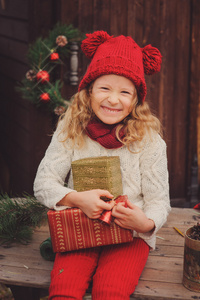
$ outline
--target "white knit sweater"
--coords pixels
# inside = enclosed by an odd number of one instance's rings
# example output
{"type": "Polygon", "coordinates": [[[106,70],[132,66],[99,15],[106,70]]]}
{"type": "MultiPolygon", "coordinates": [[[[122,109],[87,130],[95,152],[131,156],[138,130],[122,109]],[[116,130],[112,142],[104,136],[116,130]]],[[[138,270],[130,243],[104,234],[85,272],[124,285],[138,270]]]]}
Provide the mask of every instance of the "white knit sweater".
{"type": "Polygon", "coordinates": [[[170,211],[168,176],[166,152],[166,145],[162,138],[157,133],[150,137],[146,137],[144,142],[139,147],[139,143],[135,143],[130,152],[126,146],[116,149],[107,149],[103,147],[98,143],[85,136],[85,146],[81,149],[71,148],[69,141],[63,144],[62,137],[59,133],[61,124],[54,134],[44,157],[39,166],[34,183],[34,192],[37,199],[48,207],[57,210],[65,209],[68,207],[55,205],[67,194],[73,190],[73,182],[71,172],[69,177],[68,186],[64,186],[66,177],[70,170],[72,161],[88,157],[109,156],[119,156],[120,158],[123,188],[123,194],[128,196],[129,200],[143,210],[148,218],[152,219],[155,223],[155,229],[153,234],[147,233],[141,234],[133,233],[134,235],[143,238],[152,249],[155,249],[156,233],[162,226],[166,222],[167,216],[170,211]]]}

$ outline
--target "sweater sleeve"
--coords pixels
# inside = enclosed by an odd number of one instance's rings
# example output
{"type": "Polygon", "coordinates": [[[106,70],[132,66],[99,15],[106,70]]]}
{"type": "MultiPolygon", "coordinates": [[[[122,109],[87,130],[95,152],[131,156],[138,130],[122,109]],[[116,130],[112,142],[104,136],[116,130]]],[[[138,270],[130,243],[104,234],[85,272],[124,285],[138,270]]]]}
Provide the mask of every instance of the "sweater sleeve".
{"type": "Polygon", "coordinates": [[[62,142],[62,136],[59,134],[61,126],[58,127],[53,136],[50,144],[38,168],[33,187],[35,196],[38,200],[46,206],[53,209],[58,210],[62,210],[68,207],[62,206],[55,206],[66,194],[74,190],[68,188],[64,186],[66,177],[71,168],[71,164],[73,151],[70,147],[62,142]]]}
{"type": "Polygon", "coordinates": [[[155,229],[153,233],[149,233],[139,234],[140,237],[145,238],[151,238],[152,234],[155,234],[163,225],[166,221],[169,213],[171,209],[170,205],[169,190],[168,173],[167,164],[166,145],[163,139],[158,135],[157,135],[153,137],[153,139],[148,141],[145,146],[140,156],[141,183],[142,187],[142,191],[144,202],[143,210],[147,217],[155,222],[155,229]]]}

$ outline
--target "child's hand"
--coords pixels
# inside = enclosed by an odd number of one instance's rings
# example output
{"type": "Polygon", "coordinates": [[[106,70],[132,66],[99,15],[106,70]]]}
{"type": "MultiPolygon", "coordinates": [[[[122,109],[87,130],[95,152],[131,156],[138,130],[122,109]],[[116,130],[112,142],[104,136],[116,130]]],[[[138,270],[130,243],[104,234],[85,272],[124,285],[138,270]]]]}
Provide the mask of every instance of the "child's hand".
{"type": "Polygon", "coordinates": [[[58,205],[66,205],[72,207],[77,207],[81,209],[88,217],[92,219],[96,219],[99,218],[104,210],[111,210],[114,204],[113,202],[109,203],[107,203],[99,198],[103,196],[104,196],[111,199],[114,198],[112,194],[106,190],[96,189],[93,190],[80,192],[72,192],[68,194],[60,201],[58,205]]]}
{"type": "Polygon", "coordinates": [[[145,214],[140,208],[133,204],[128,200],[127,203],[127,208],[124,207],[123,203],[119,203],[115,206],[114,207],[112,211],[112,216],[115,217],[114,222],[120,226],[124,228],[134,230],[139,233],[143,233],[148,232],[154,229],[155,225],[154,221],[147,218],[145,214]]]}

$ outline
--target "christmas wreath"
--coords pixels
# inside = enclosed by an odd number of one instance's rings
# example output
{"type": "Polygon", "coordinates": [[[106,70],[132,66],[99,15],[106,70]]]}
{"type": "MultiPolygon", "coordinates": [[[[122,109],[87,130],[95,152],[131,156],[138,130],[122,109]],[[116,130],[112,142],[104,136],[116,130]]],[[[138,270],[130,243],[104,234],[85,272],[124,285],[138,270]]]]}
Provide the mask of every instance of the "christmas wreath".
{"type": "Polygon", "coordinates": [[[65,25],[57,24],[53,30],[49,32],[48,38],[38,38],[33,45],[32,43],[28,50],[27,57],[30,68],[27,72],[24,79],[17,85],[17,90],[21,93],[23,98],[29,100],[38,107],[45,104],[51,112],[58,114],[62,114],[66,109],[68,102],[62,98],[61,91],[62,83],[60,79],[56,79],[55,69],[59,65],[64,64],[65,59],[69,56],[70,52],[69,46],[71,42],[80,42],[84,37],[82,33],[71,25],[65,25]]]}

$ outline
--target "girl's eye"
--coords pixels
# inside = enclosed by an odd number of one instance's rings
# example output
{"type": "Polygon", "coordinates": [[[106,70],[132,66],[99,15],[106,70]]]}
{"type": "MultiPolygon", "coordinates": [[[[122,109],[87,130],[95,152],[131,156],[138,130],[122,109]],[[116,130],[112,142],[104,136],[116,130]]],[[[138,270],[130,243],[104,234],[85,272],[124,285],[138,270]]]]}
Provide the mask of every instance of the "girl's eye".
{"type": "Polygon", "coordinates": [[[102,90],[108,90],[108,88],[106,87],[101,87],[102,90]]]}
{"type": "Polygon", "coordinates": [[[129,94],[131,93],[127,91],[123,91],[121,93],[130,95],[129,94]]]}

